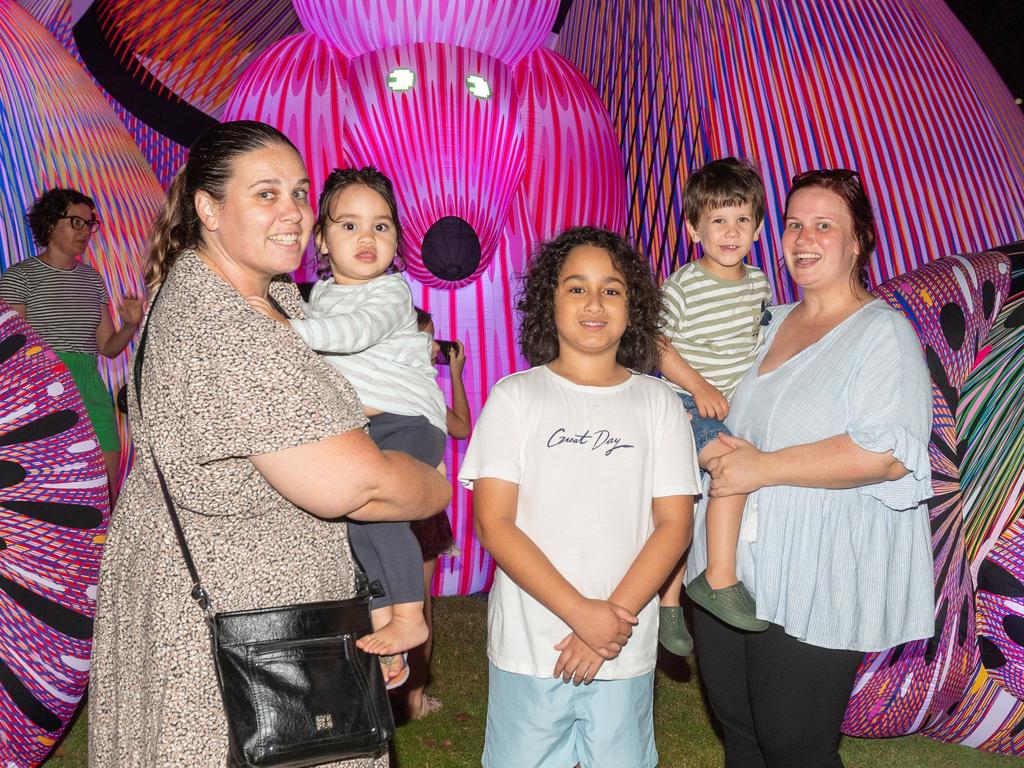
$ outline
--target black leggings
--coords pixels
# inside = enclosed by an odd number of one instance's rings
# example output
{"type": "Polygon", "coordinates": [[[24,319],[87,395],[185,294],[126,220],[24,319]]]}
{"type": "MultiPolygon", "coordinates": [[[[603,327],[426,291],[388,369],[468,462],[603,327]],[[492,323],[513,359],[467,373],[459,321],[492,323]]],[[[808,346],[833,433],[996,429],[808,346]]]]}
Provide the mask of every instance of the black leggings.
{"type": "Polygon", "coordinates": [[[700,672],[711,706],[723,729],[727,768],[841,768],[843,764],[838,754],[840,727],[863,653],[828,649],[806,644],[786,634],[780,626],[772,624],[764,633],[747,633],[728,627],[698,608],[694,612],[696,647],[700,672]]]}

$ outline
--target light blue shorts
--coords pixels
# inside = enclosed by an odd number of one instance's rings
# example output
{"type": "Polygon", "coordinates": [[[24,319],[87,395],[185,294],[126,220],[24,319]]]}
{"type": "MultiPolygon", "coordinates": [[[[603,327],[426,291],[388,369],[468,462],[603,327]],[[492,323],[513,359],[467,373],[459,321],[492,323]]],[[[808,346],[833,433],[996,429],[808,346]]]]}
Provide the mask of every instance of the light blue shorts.
{"type": "Polygon", "coordinates": [[[625,680],[596,680],[588,685],[565,683],[559,678],[541,678],[504,671],[489,663],[488,709],[482,765],[486,768],[572,768],[578,764],[588,768],[654,768],[658,763],[653,724],[653,672],[625,680]]]}

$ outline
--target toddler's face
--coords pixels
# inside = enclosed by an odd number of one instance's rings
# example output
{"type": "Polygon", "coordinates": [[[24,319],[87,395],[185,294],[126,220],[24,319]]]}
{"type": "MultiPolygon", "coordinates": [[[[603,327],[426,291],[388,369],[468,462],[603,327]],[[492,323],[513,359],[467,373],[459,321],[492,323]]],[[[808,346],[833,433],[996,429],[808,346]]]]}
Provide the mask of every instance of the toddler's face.
{"type": "Polygon", "coordinates": [[[335,281],[340,284],[353,285],[366,283],[384,274],[394,259],[397,246],[397,231],[387,201],[375,191],[361,184],[354,184],[343,189],[335,195],[330,207],[330,218],[316,242],[318,249],[327,253],[335,281]]]}
{"type": "Polygon", "coordinates": [[[724,279],[738,279],[743,277],[742,263],[761,233],[763,222],[757,224],[752,206],[748,204],[710,208],[702,214],[695,228],[689,221],[685,225],[692,242],[701,244],[704,258],[702,263],[709,272],[724,279]]]}

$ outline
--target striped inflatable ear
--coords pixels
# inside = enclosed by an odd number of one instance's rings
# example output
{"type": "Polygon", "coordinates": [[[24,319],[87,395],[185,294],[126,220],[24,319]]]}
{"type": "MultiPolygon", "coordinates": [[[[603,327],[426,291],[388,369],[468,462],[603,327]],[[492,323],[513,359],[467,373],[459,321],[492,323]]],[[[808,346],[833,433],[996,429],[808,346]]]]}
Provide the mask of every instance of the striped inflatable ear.
{"type": "Polygon", "coordinates": [[[294,0],[294,7],[305,29],[328,41],[351,58],[382,48],[416,42],[446,43],[484,53],[510,65],[543,44],[550,33],[559,7],[558,0],[294,0]]]}
{"type": "Polygon", "coordinates": [[[519,120],[522,124],[526,151],[524,194],[533,230],[542,241],[569,227],[587,225],[603,227],[620,233],[624,233],[627,197],[620,150],[610,118],[592,86],[575,67],[560,55],[548,49],[539,49],[515,66],[516,86],[520,96],[519,120]]]}
{"type": "MultiPolygon", "coordinates": [[[[312,194],[318,194],[327,176],[334,168],[351,165],[346,148],[343,121],[349,106],[348,87],[349,61],[335,48],[312,34],[303,33],[285,38],[268,49],[247,69],[234,88],[224,110],[224,120],[248,119],[259,120],[280,129],[298,148],[310,175],[312,194]]],[[[312,237],[303,262],[296,275],[297,280],[315,280],[317,261],[312,237]]]]}

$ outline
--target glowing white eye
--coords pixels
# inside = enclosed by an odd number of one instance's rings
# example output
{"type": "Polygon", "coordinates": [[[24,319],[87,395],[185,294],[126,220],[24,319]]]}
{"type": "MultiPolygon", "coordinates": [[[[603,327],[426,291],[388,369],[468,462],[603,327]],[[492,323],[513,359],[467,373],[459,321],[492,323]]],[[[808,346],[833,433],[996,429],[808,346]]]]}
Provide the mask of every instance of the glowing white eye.
{"type": "Polygon", "coordinates": [[[412,70],[405,68],[396,68],[389,73],[387,85],[390,90],[397,92],[402,92],[410,90],[413,86],[415,82],[415,75],[412,70]]]}
{"type": "Polygon", "coordinates": [[[466,83],[470,94],[476,97],[484,99],[489,98],[491,94],[491,89],[486,79],[478,75],[471,75],[466,78],[466,83]]]}

